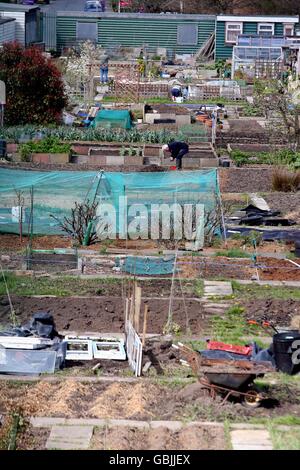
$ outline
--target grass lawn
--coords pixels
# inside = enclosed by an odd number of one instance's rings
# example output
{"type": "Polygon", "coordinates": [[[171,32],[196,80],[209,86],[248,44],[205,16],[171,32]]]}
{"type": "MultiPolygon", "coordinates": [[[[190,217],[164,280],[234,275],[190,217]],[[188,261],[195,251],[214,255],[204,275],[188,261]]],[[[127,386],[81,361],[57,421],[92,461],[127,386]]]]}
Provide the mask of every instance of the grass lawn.
{"type": "Polygon", "coordinates": [[[298,430],[293,429],[289,430],[280,430],[275,427],[270,430],[270,434],[272,441],[274,450],[300,450],[300,429],[298,430]]]}
{"type": "Polygon", "coordinates": [[[249,285],[243,285],[233,280],[232,285],[234,294],[236,298],[244,299],[271,299],[294,300],[300,300],[300,290],[299,288],[275,286],[253,284],[249,285]]]}
{"type": "MultiPolygon", "coordinates": [[[[112,278],[83,280],[76,277],[67,276],[63,276],[55,278],[38,278],[26,276],[17,276],[7,273],[6,276],[7,285],[10,293],[13,294],[25,296],[38,295],[53,295],[61,297],[75,295],[79,296],[92,295],[101,295],[105,288],[105,286],[112,285],[112,284],[121,289],[121,279],[112,278]]],[[[0,295],[6,295],[6,291],[2,275],[0,278],[0,295]]]]}

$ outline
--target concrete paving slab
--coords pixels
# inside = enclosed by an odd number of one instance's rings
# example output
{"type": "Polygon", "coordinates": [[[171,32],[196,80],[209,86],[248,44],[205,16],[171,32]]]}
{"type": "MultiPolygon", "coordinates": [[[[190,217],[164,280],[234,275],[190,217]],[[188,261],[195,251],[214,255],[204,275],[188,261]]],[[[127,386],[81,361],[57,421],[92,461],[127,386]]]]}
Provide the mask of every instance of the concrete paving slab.
{"type": "Polygon", "coordinates": [[[218,303],[208,302],[204,302],[206,303],[202,304],[204,308],[208,307],[209,308],[216,308],[229,309],[232,305],[232,304],[220,302],[218,303]]]}
{"type": "Polygon", "coordinates": [[[221,296],[232,295],[233,292],[231,282],[219,281],[214,281],[213,283],[210,281],[204,281],[204,296],[221,296]]]}
{"type": "Polygon", "coordinates": [[[124,426],[127,427],[134,427],[142,429],[149,429],[149,424],[147,421],[143,421],[124,419],[109,419],[108,422],[108,426],[111,427],[115,426],[118,427],[124,426]]]}
{"type": "Polygon", "coordinates": [[[250,445],[233,445],[233,450],[273,450],[272,446],[268,446],[250,445]]]}
{"type": "Polygon", "coordinates": [[[261,424],[240,423],[239,423],[232,423],[231,422],[230,427],[232,430],[235,429],[247,430],[249,429],[253,430],[260,429],[265,429],[265,425],[261,424]]]}
{"type": "Polygon", "coordinates": [[[231,440],[233,449],[237,451],[240,446],[242,446],[246,449],[257,447],[265,449],[268,448],[272,449],[272,444],[269,433],[266,429],[241,429],[237,430],[230,431],[231,440]]]}
{"type": "Polygon", "coordinates": [[[31,417],[30,420],[30,424],[34,427],[42,427],[42,428],[55,426],[68,424],[65,418],[61,418],[41,417],[31,417]]]}
{"type": "Polygon", "coordinates": [[[216,308],[205,307],[205,313],[220,315],[225,314],[223,313],[227,310],[226,309],[216,308]]]}
{"type": "Polygon", "coordinates": [[[50,435],[46,443],[46,449],[71,450],[85,450],[89,448],[90,442],[93,432],[93,426],[53,426],[51,430],[50,435]]]}
{"type": "Polygon", "coordinates": [[[183,427],[183,423],[179,421],[153,421],[148,424],[150,424],[150,428],[155,429],[162,427],[166,427],[170,430],[175,432],[179,430],[183,427]]]}

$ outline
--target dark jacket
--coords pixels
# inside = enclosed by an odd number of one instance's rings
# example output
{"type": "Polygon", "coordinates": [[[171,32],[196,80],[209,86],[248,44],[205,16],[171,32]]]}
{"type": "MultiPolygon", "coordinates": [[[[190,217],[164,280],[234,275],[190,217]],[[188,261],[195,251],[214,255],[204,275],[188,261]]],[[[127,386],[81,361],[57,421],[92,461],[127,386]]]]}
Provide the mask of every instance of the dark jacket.
{"type": "Polygon", "coordinates": [[[169,148],[170,151],[173,158],[176,158],[181,151],[181,153],[182,155],[189,152],[189,148],[187,144],[184,142],[176,141],[168,144],[169,148]]]}

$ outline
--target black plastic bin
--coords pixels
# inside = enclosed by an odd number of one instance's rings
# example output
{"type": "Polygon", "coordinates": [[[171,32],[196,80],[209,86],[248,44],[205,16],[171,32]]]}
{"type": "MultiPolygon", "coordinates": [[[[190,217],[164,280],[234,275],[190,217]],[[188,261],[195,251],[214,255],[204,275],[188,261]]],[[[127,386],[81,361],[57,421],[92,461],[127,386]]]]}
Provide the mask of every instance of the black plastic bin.
{"type": "Polygon", "coordinates": [[[273,337],[273,346],[275,362],[277,369],[290,375],[293,375],[300,372],[300,331],[291,331],[275,334],[273,337]]]}
{"type": "Polygon", "coordinates": [[[1,140],[0,138],[0,158],[5,158],[7,154],[7,145],[5,140],[1,140]]]}

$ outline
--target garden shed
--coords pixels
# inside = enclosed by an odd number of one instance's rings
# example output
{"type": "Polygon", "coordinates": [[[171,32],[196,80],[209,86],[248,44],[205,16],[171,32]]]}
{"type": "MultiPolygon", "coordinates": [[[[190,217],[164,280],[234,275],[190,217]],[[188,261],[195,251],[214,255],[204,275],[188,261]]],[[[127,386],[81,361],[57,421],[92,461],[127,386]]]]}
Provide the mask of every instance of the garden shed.
{"type": "Polygon", "coordinates": [[[4,18],[0,16],[0,46],[5,43],[7,42],[14,41],[15,39],[15,19],[6,17],[4,18]]]}
{"type": "Polygon", "coordinates": [[[76,45],[81,40],[88,39],[107,48],[119,46],[136,48],[145,46],[152,52],[156,52],[158,48],[166,48],[168,56],[173,56],[177,53],[182,54],[194,54],[206,43],[215,29],[215,15],[190,15],[182,14],[178,15],[164,14],[122,13],[90,13],[66,11],[57,11],[57,42],[59,52],[65,47],[76,45]]]}
{"type": "Polygon", "coordinates": [[[299,16],[248,16],[226,15],[218,15],[216,22],[216,33],[215,56],[215,60],[232,58],[233,47],[237,45],[238,37],[242,35],[257,35],[262,37],[281,36],[293,36],[296,32],[299,20],[299,16]]]}
{"type": "Polygon", "coordinates": [[[4,3],[0,3],[0,17],[7,18],[11,18],[15,19],[15,36],[13,40],[15,40],[25,46],[36,43],[41,41],[41,33],[40,12],[40,8],[35,6],[31,6],[15,4],[4,3]]]}

